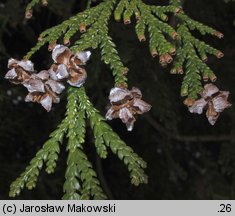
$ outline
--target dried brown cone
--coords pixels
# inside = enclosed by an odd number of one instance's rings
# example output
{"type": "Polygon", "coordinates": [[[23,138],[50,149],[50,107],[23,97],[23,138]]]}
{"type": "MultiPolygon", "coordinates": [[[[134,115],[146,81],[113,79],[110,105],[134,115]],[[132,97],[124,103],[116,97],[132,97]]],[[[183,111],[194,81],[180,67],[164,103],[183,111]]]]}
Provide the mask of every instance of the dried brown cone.
{"type": "Polygon", "coordinates": [[[36,102],[41,104],[48,112],[51,110],[53,102],[54,103],[58,103],[60,102],[59,93],[60,95],[65,88],[65,86],[61,83],[50,79],[49,72],[45,70],[44,70],[36,74],[31,75],[30,79],[23,83],[24,86],[28,89],[29,93],[26,97],[25,100],[27,102],[36,102]]]}
{"type": "Polygon", "coordinates": [[[63,45],[57,45],[53,48],[52,55],[52,59],[53,59],[55,63],[59,64],[63,64],[67,66],[70,64],[70,60],[73,54],[72,53],[69,48],[63,45]]]}
{"type": "Polygon", "coordinates": [[[205,109],[206,111],[206,115],[210,124],[213,125],[215,124],[220,114],[220,113],[224,111],[224,109],[228,108],[232,105],[228,102],[229,91],[220,91],[215,85],[211,84],[206,84],[202,93],[200,99],[194,101],[194,103],[192,104],[188,102],[189,111],[192,113],[202,114],[205,109]]]}
{"type": "Polygon", "coordinates": [[[85,82],[87,78],[87,73],[85,69],[83,68],[76,69],[72,68],[70,68],[69,73],[69,77],[67,81],[71,86],[77,87],[81,87],[85,82]]]}
{"type": "Polygon", "coordinates": [[[60,101],[59,97],[54,93],[52,92],[48,93],[50,92],[44,93],[46,94],[39,92],[32,92],[27,95],[25,99],[25,102],[32,102],[41,104],[43,108],[47,110],[48,113],[51,110],[53,102],[54,103],[59,103],[60,101]]]}
{"type": "Polygon", "coordinates": [[[6,73],[5,78],[6,79],[7,79],[11,82],[15,84],[21,84],[30,78],[30,74],[34,72],[34,66],[32,62],[28,60],[23,60],[19,61],[15,59],[11,58],[8,62],[8,67],[10,70],[6,73]]]}
{"type": "Polygon", "coordinates": [[[53,80],[67,80],[67,81],[70,85],[75,87],[79,87],[83,85],[87,77],[87,75],[86,71],[83,67],[86,63],[90,57],[91,53],[88,51],[82,52],[78,52],[75,56],[68,47],[61,45],[57,45],[54,49],[52,53],[52,57],[55,63],[56,64],[53,64],[49,71],[50,75],[53,80]]]}
{"type": "Polygon", "coordinates": [[[109,120],[115,119],[116,118],[120,118],[124,124],[126,124],[128,132],[129,130],[130,132],[133,128],[135,120],[136,122],[136,117],[138,114],[142,114],[149,111],[152,107],[147,103],[142,100],[142,95],[140,90],[136,88],[133,87],[132,90],[127,90],[129,89],[118,87],[114,87],[116,88],[111,89],[109,98],[112,106],[111,107],[107,112],[105,117],[109,120]]]}

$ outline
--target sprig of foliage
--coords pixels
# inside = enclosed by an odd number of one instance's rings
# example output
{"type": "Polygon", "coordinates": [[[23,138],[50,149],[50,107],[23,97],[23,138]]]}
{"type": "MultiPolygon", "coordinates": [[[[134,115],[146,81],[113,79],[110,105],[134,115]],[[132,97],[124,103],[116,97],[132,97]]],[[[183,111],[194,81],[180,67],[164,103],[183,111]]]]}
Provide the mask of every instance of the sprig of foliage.
{"type": "Polygon", "coordinates": [[[131,22],[131,18],[134,14],[137,21],[135,30],[138,37],[141,42],[146,40],[145,33],[146,27],[148,28],[149,36],[150,36],[149,45],[150,51],[153,57],[160,56],[160,63],[164,64],[169,63],[173,60],[170,56],[175,54],[175,48],[173,44],[169,41],[165,35],[168,35],[174,39],[177,37],[176,31],[169,25],[166,22],[168,18],[165,13],[174,11],[174,12],[178,10],[178,8],[174,6],[166,6],[162,7],[158,6],[152,6],[145,4],[140,0],[134,0],[132,1],[126,0],[119,2],[114,13],[116,21],[120,21],[122,15],[125,24],[129,24],[131,22]],[[165,56],[167,55],[169,57],[167,62],[163,62],[161,57],[165,56]]]}
{"type": "Polygon", "coordinates": [[[117,134],[113,132],[111,127],[106,123],[104,121],[103,117],[99,113],[93,106],[85,94],[83,89],[79,91],[79,98],[82,105],[81,106],[85,109],[95,135],[96,142],[96,146],[98,154],[103,158],[107,158],[107,146],[111,149],[113,153],[118,155],[119,159],[124,161],[125,165],[127,165],[129,171],[132,184],[136,185],[136,186],[142,183],[147,183],[147,177],[144,173],[143,169],[146,168],[146,163],[135,153],[134,153],[133,149],[126,145],[120,138],[117,134]]]}
{"type": "MultiPolygon", "coordinates": [[[[152,57],[159,56],[159,62],[163,67],[173,62],[172,74],[184,74],[181,91],[181,96],[186,96],[191,99],[196,99],[202,90],[202,79],[207,82],[210,78],[212,82],[216,80],[215,74],[212,71],[205,63],[207,59],[207,54],[215,55],[219,58],[223,56],[221,52],[202,41],[194,37],[190,32],[195,29],[202,34],[210,34],[215,35],[221,38],[223,35],[212,28],[193,20],[186,15],[183,11],[180,0],[171,0],[168,6],[160,6],[148,5],[139,0],[103,0],[101,3],[84,11],[79,13],[58,25],[48,29],[41,33],[39,37],[38,42],[25,56],[25,60],[30,59],[34,53],[47,43],[49,44],[49,50],[55,47],[55,44],[62,39],[65,45],[69,45],[75,35],[80,37],[70,46],[74,54],[89,49],[95,49],[99,48],[101,52],[101,59],[110,66],[115,81],[116,91],[129,93],[130,101],[121,100],[121,105],[125,106],[129,103],[133,103],[134,100],[141,101],[142,106],[147,106],[145,102],[140,100],[142,96],[140,91],[135,88],[129,91],[126,76],[128,70],[124,65],[119,55],[113,40],[109,35],[109,28],[108,26],[113,14],[116,21],[123,19],[124,24],[130,24],[134,15],[136,21],[135,30],[138,38],[141,42],[146,40],[145,34],[148,30],[149,38],[149,49],[152,57]],[[177,27],[171,26],[168,22],[168,13],[171,13],[177,20],[177,27]]],[[[11,184],[10,196],[14,197],[19,194],[24,187],[31,189],[35,187],[39,172],[45,162],[47,173],[54,173],[60,149],[59,145],[63,143],[65,134],[68,142],[67,145],[68,156],[67,161],[67,167],[65,175],[64,192],[63,199],[105,199],[107,198],[103,191],[97,178],[97,175],[93,168],[84,151],[86,124],[86,118],[89,120],[91,127],[94,132],[96,150],[99,156],[104,159],[108,156],[108,148],[123,161],[127,167],[130,173],[131,183],[137,186],[142,183],[147,183],[147,177],[144,172],[146,164],[112,129],[105,121],[105,120],[93,106],[85,92],[85,87],[68,89],[68,100],[67,109],[64,120],[52,134],[49,139],[38,152],[24,172],[11,184]]],[[[26,16],[30,17],[32,14],[32,9],[40,0],[32,0],[29,4],[26,10],[26,16]]],[[[133,116],[127,118],[128,120],[133,119],[135,114],[144,110],[132,109],[133,116]]],[[[117,104],[113,103],[114,111],[117,104]]],[[[130,114],[130,109],[125,108],[130,114]]],[[[47,1],[43,1],[45,5],[47,1]]]]}
{"type": "Polygon", "coordinates": [[[212,70],[204,63],[207,59],[207,54],[215,55],[219,58],[223,56],[222,52],[195,38],[190,31],[196,29],[202,34],[210,34],[215,35],[221,38],[222,34],[212,28],[190,18],[182,11],[181,2],[177,0],[171,0],[169,6],[154,6],[145,4],[140,0],[122,0],[118,2],[115,0],[110,1],[104,1],[97,6],[80,13],[59,25],[45,31],[39,36],[40,40],[36,46],[27,54],[26,59],[30,58],[38,49],[46,43],[53,43],[59,39],[65,33],[64,39],[65,43],[69,42],[71,37],[80,30],[83,33],[78,41],[77,40],[71,50],[80,51],[87,49],[100,47],[101,51],[102,59],[106,64],[109,64],[115,78],[115,82],[116,86],[122,86],[127,87],[127,81],[126,74],[128,70],[123,64],[119,56],[111,37],[108,34],[108,23],[114,9],[114,18],[119,22],[122,17],[125,24],[129,24],[134,14],[137,21],[136,26],[136,33],[140,41],[146,41],[145,32],[147,28],[150,36],[149,44],[149,48],[153,57],[159,56],[159,62],[164,66],[172,62],[174,62],[171,74],[181,74],[185,71],[184,79],[182,84],[181,95],[196,99],[202,90],[202,84],[201,80],[207,81],[208,80],[215,81],[216,77],[212,70]],[[167,13],[172,13],[179,21],[177,27],[177,31],[167,23],[168,19],[167,13]],[[177,39],[175,44],[168,38],[177,39]],[[173,57],[176,53],[176,58],[173,57]]]}
{"type": "Polygon", "coordinates": [[[30,1],[26,8],[25,16],[28,20],[29,19],[31,18],[33,13],[33,9],[35,6],[36,5],[40,3],[40,1],[42,5],[43,4],[45,6],[49,5],[48,4],[48,0],[33,0],[31,1],[30,1]]]}
{"type": "Polygon", "coordinates": [[[90,163],[86,155],[83,151],[83,145],[85,141],[85,110],[82,109],[81,105],[78,104],[78,97],[77,93],[74,89],[70,89],[68,97],[68,104],[67,108],[68,116],[67,114],[69,124],[67,138],[68,136],[68,142],[67,149],[69,152],[67,163],[68,165],[65,176],[66,180],[64,186],[64,190],[65,194],[63,197],[63,199],[99,199],[105,199],[106,197],[101,189],[99,181],[97,180],[97,176],[90,163]]]}
{"type": "MultiPolygon", "coordinates": [[[[181,96],[188,96],[189,98],[196,99],[203,89],[202,84],[202,78],[206,83],[209,79],[213,82],[216,81],[216,77],[214,73],[206,64],[207,58],[207,54],[212,54],[219,58],[223,57],[223,53],[220,51],[208,45],[204,42],[197,39],[192,35],[190,31],[195,29],[199,31],[202,35],[209,34],[222,38],[223,36],[222,34],[214,29],[203,24],[190,18],[182,11],[176,14],[176,18],[180,21],[177,26],[177,31],[180,37],[177,43],[177,56],[174,63],[171,73],[174,74],[178,73],[182,75],[185,70],[184,78],[181,89],[181,96]]],[[[181,1],[172,0],[171,3],[174,6],[179,6],[181,1]]]]}
{"type": "Polygon", "coordinates": [[[90,121],[95,134],[95,138],[99,137],[101,138],[95,141],[97,152],[103,159],[107,157],[106,147],[110,147],[113,153],[118,155],[119,158],[127,165],[130,175],[132,184],[137,185],[141,183],[147,183],[147,177],[144,173],[143,168],[146,168],[146,163],[129,147],[123,142],[117,134],[113,132],[110,126],[104,122],[104,120],[93,106],[85,93],[84,88],[79,89],[73,88],[69,88],[66,117],[56,130],[51,135],[51,137],[38,152],[24,172],[11,184],[10,196],[15,197],[13,196],[19,195],[25,184],[28,189],[33,189],[36,185],[37,179],[44,163],[46,163],[46,170],[49,174],[54,172],[59,151],[59,144],[63,144],[63,139],[66,133],[68,140],[67,148],[68,152],[67,167],[65,175],[66,180],[64,184],[64,194],[63,199],[106,199],[106,195],[104,194],[99,182],[96,174],[83,149],[83,145],[85,141],[85,113],[90,121]]]}

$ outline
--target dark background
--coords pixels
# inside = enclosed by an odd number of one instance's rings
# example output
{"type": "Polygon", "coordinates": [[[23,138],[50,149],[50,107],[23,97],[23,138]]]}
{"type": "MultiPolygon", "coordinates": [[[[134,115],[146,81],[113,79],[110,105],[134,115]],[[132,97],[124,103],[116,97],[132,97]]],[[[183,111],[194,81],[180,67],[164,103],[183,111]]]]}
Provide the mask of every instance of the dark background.
{"type": "MultiPolygon", "coordinates": [[[[234,106],[223,113],[214,127],[210,126],[205,116],[190,114],[182,103],[183,99],[180,96],[180,88],[182,77],[169,74],[169,68],[160,68],[156,59],[152,59],[148,49],[148,43],[139,43],[135,34],[134,25],[125,25],[110,20],[110,34],[114,39],[121,57],[125,65],[129,67],[129,86],[135,86],[141,89],[145,100],[153,106],[151,111],[139,118],[132,133],[127,132],[125,126],[118,119],[110,123],[115,130],[148,164],[147,173],[149,177],[149,184],[136,187],[131,185],[126,167],[112,154],[105,160],[101,160],[95,156],[91,129],[87,130],[86,150],[99,176],[103,177],[102,184],[108,183],[104,190],[109,191],[109,197],[115,199],[235,199],[235,136],[234,132],[235,120],[234,106]]],[[[7,70],[7,60],[11,57],[20,59],[35,43],[40,32],[64,20],[74,14],[86,8],[86,1],[69,0],[65,1],[61,0],[51,1],[49,8],[39,7],[35,8],[33,20],[28,21],[24,20],[24,9],[27,1],[17,0],[0,1],[0,133],[0,199],[8,199],[9,185],[23,170],[63,117],[66,103],[66,94],[63,95],[62,102],[54,107],[52,112],[48,113],[37,104],[24,103],[25,89],[11,84],[3,78],[7,70]]],[[[194,34],[225,53],[225,57],[219,60],[214,57],[209,58],[208,64],[215,72],[218,78],[217,84],[221,90],[229,90],[231,93],[229,101],[234,103],[235,95],[235,35],[235,2],[219,0],[195,0],[186,2],[184,6],[185,12],[193,18],[219,30],[223,32],[225,37],[222,41],[210,36],[202,37],[195,32],[194,34]]],[[[87,67],[89,77],[86,84],[87,90],[92,102],[105,115],[109,91],[113,84],[113,80],[110,69],[100,61],[100,55],[99,50],[95,50],[87,67]]],[[[37,188],[32,191],[24,190],[19,199],[60,199],[63,193],[62,189],[67,156],[64,144],[55,174],[49,175],[42,170],[38,182],[37,188]]],[[[52,61],[45,46],[33,58],[37,70],[48,67],[52,61]]],[[[167,1],[159,0],[157,4],[166,4],[167,1]]],[[[144,1],[152,5],[157,1],[144,1]]]]}

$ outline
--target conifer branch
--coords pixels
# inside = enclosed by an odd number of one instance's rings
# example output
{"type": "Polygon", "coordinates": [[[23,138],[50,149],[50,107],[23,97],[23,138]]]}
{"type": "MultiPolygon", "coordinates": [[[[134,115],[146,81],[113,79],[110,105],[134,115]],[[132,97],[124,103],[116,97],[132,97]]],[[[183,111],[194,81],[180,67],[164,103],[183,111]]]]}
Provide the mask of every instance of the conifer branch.
{"type": "Polygon", "coordinates": [[[79,105],[77,91],[74,89],[70,89],[68,97],[68,105],[67,109],[68,111],[69,127],[67,137],[68,135],[68,143],[67,150],[69,151],[68,162],[67,160],[68,166],[66,172],[66,180],[64,186],[65,195],[64,195],[63,199],[106,199],[106,196],[101,188],[95,172],[92,167],[92,166],[83,150],[83,146],[85,139],[85,112],[82,107],[82,105],[79,105]]]}
{"type": "MultiPolygon", "coordinates": [[[[207,60],[207,54],[212,54],[219,58],[223,57],[223,53],[220,51],[212,47],[197,39],[191,34],[190,30],[194,30],[197,29],[202,35],[207,34],[211,34],[221,38],[224,36],[219,32],[210,27],[207,26],[190,18],[182,11],[181,11],[175,15],[179,21],[179,23],[177,27],[177,31],[180,36],[177,45],[177,56],[174,62],[174,65],[170,73],[176,73],[183,74],[185,68],[185,72],[184,79],[182,83],[181,92],[181,96],[188,96],[188,98],[197,99],[199,94],[203,91],[202,80],[206,82],[210,80],[215,83],[216,77],[214,73],[205,63],[207,60]]],[[[171,5],[180,7],[180,1],[176,0],[171,0],[171,5]]]]}
{"type": "Polygon", "coordinates": [[[120,138],[117,134],[113,132],[110,126],[106,123],[104,121],[103,117],[101,117],[97,110],[93,106],[86,95],[83,88],[78,90],[79,100],[82,106],[86,111],[87,115],[90,120],[92,125],[95,132],[96,137],[99,137],[99,139],[103,139],[99,145],[96,145],[97,151],[102,157],[106,157],[107,153],[106,148],[109,147],[112,151],[112,152],[118,156],[121,161],[122,159],[128,167],[132,184],[137,185],[141,183],[147,183],[147,177],[144,173],[143,168],[146,168],[146,164],[137,154],[133,152],[133,149],[126,145],[120,138]],[[102,147],[99,146],[102,145],[102,147]]]}
{"type": "MultiPolygon", "coordinates": [[[[111,120],[119,117],[126,124],[128,131],[132,130],[137,115],[145,113],[151,109],[151,105],[142,100],[142,92],[137,88],[128,89],[127,76],[128,69],[124,65],[109,32],[109,23],[113,14],[116,21],[123,20],[124,24],[131,24],[133,15],[136,20],[135,30],[138,38],[141,42],[146,41],[145,32],[149,32],[149,49],[152,57],[159,56],[159,62],[163,67],[173,62],[172,74],[184,74],[181,90],[181,95],[187,98],[184,103],[188,106],[190,112],[200,114],[205,110],[209,122],[213,125],[222,111],[232,105],[227,101],[229,92],[221,91],[212,84],[203,85],[203,82],[215,81],[216,77],[212,70],[205,63],[208,54],[214,55],[218,58],[222,57],[223,53],[193,36],[191,31],[197,29],[202,35],[209,34],[222,38],[222,34],[214,29],[192,19],[187,16],[183,11],[180,0],[171,0],[168,6],[157,6],[145,4],[142,0],[104,0],[96,6],[92,7],[89,0],[86,10],[75,15],[58,25],[48,29],[41,33],[38,39],[38,43],[27,53],[23,60],[10,59],[8,65],[9,70],[4,77],[15,84],[20,84],[27,88],[29,93],[26,97],[26,102],[38,102],[49,112],[53,103],[59,103],[61,94],[66,87],[65,82],[71,86],[68,90],[67,103],[65,118],[32,160],[25,170],[12,184],[10,188],[10,196],[14,197],[19,194],[24,187],[31,189],[35,187],[40,171],[45,163],[47,173],[54,173],[61,145],[66,134],[68,156],[65,178],[63,199],[107,199],[102,189],[96,173],[84,150],[86,127],[86,117],[89,121],[94,134],[96,151],[100,158],[105,159],[108,155],[108,148],[124,162],[130,173],[131,183],[137,186],[142,183],[147,183],[148,179],[144,171],[146,164],[111,128],[90,101],[83,86],[87,77],[85,66],[92,52],[86,50],[99,48],[101,55],[101,60],[111,68],[114,79],[114,88],[111,89],[109,98],[111,106],[106,115],[106,119],[111,120]],[[53,63],[49,70],[44,70],[37,73],[34,69],[34,65],[29,59],[45,44],[49,44],[48,48],[52,53],[53,63]],[[172,14],[177,20],[177,27],[168,24],[168,13],[172,14]],[[79,36],[78,40],[71,44],[71,49],[68,48],[75,35],[79,36]],[[62,39],[65,46],[56,44],[62,39]],[[196,99],[201,95],[200,99],[196,99]]],[[[41,0],[31,0],[26,9],[26,19],[31,17],[33,8],[41,0]]],[[[47,0],[42,0],[42,5],[47,5],[47,0]]],[[[152,124],[156,126],[153,120],[152,124]]]]}

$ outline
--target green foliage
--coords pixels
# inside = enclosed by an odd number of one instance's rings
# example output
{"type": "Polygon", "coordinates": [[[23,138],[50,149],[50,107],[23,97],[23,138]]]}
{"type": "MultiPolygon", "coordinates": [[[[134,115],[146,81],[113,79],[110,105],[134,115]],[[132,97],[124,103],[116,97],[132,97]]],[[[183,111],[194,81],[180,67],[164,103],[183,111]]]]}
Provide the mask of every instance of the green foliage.
{"type": "MultiPolygon", "coordinates": [[[[177,57],[174,62],[174,65],[172,69],[173,74],[178,72],[182,73],[185,71],[184,79],[182,83],[181,92],[181,96],[187,96],[190,98],[196,99],[202,90],[202,79],[207,82],[210,79],[213,83],[216,79],[214,72],[204,63],[207,61],[207,54],[211,54],[216,56],[219,58],[224,55],[218,50],[197,39],[191,34],[190,30],[198,30],[202,35],[207,34],[217,35],[220,39],[223,35],[212,28],[191,19],[186,15],[182,12],[175,15],[179,19],[179,23],[177,26],[177,31],[180,37],[179,37],[177,49],[180,51],[177,53],[177,57]]],[[[172,1],[172,5],[178,5],[177,1],[172,1]]]]}
{"type": "Polygon", "coordinates": [[[86,155],[83,151],[83,145],[85,141],[85,111],[82,107],[82,103],[78,104],[78,98],[77,91],[71,89],[68,97],[67,116],[69,124],[67,138],[68,136],[68,144],[67,149],[69,152],[67,163],[67,168],[65,176],[66,180],[64,186],[64,193],[63,199],[99,199],[105,199],[106,197],[101,189],[99,181],[97,180],[97,176],[90,163],[86,155]]]}
{"type": "Polygon", "coordinates": [[[124,23],[128,25],[131,21],[131,17],[135,14],[137,22],[136,27],[136,33],[140,41],[145,41],[145,37],[144,33],[147,25],[149,31],[150,39],[149,44],[150,42],[150,51],[154,58],[157,54],[162,55],[168,53],[172,53],[176,51],[173,44],[167,41],[165,34],[169,35],[171,37],[176,37],[176,33],[174,29],[169,25],[162,21],[167,21],[168,16],[164,13],[171,12],[177,10],[177,8],[173,6],[166,6],[162,7],[156,6],[150,6],[145,4],[139,0],[133,0],[133,1],[120,1],[117,6],[115,12],[114,12],[116,20],[120,20],[119,18],[123,15],[124,23]],[[125,7],[123,7],[124,3],[125,2],[125,7]]]}
{"type": "MultiPolygon", "coordinates": [[[[62,39],[65,44],[69,44],[77,34],[80,37],[71,45],[71,50],[77,52],[89,49],[95,49],[99,48],[101,52],[101,59],[104,63],[109,65],[113,75],[116,86],[123,87],[128,87],[126,75],[128,70],[124,65],[119,55],[115,44],[109,34],[108,24],[113,14],[116,21],[123,19],[125,24],[130,24],[134,15],[136,19],[135,31],[140,41],[146,41],[145,33],[148,31],[149,39],[149,48],[150,52],[153,57],[159,56],[159,62],[164,66],[173,62],[172,74],[184,74],[181,90],[181,95],[196,99],[202,90],[202,79],[206,81],[210,80],[215,82],[215,76],[212,71],[204,62],[207,58],[207,54],[211,54],[221,58],[222,53],[220,51],[195,38],[190,32],[195,29],[202,34],[210,34],[221,37],[221,34],[211,28],[189,18],[182,10],[180,1],[176,0],[172,0],[168,6],[160,6],[148,5],[139,0],[104,0],[99,4],[75,15],[58,25],[48,29],[41,33],[37,44],[26,54],[25,59],[30,59],[34,53],[46,44],[53,44],[62,39]],[[169,12],[177,21],[177,25],[173,26],[168,23],[168,16],[169,12]]],[[[137,186],[142,183],[147,183],[147,177],[144,172],[144,168],[146,168],[146,163],[128,146],[120,138],[105,121],[105,120],[93,106],[85,92],[84,86],[80,89],[70,88],[68,92],[68,102],[65,118],[55,131],[51,134],[50,138],[38,152],[24,172],[11,184],[10,196],[14,197],[19,194],[24,187],[31,189],[35,187],[39,173],[45,163],[46,167],[46,172],[50,174],[55,171],[57,161],[60,150],[60,144],[64,143],[66,135],[68,156],[67,161],[67,167],[65,175],[64,192],[63,199],[105,199],[107,198],[102,189],[96,173],[93,168],[84,150],[86,127],[86,118],[89,120],[91,127],[94,132],[95,146],[98,155],[104,159],[108,156],[109,147],[127,167],[130,173],[131,183],[137,186]]],[[[26,11],[30,11],[40,0],[34,0],[27,7],[26,11]]],[[[179,170],[176,165],[175,170],[179,170]]]]}
{"type": "Polygon", "coordinates": [[[109,147],[113,153],[118,155],[119,159],[124,161],[125,165],[127,165],[129,171],[132,184],[137,186],[142,183],[147,183],[147,177],[144,173],[143,168],[146,168],[146,163],[135,153],[134,153],[132,149],[123,142],[117,134],[113,132],[110,126],[106,123],[104,121],[103,117],[101,117],[97,110],[92,106],[87,97],[84,93],[84,91],[80,91],[79,98],[83,103],[81,106],[86,110],[87,115],[90,120],[91,124],[95,134],[95,139],[99,138],[96,142],[96,146],[98,154],[103,158],[106,158],[107,154],[106,148],[109,147]]]}
{"type": "Polygon", "coordinates": [[[107,158],[107,153],[106,148],[110,147],[113,153],[118,155],[118,156],[127,166],[129,171],[132,184],[137,185],[141,183],[147,183],[147,178],[142,168],[146,168],[146,163],[138,156],[134,153],[132,149],[125,144],[116,133],[114,133],[109,125],[104,122],[104,120],[93,106],[89,100],[85,93],[84,88],[79,89],[71,88],[69,90],[66,117],[56,130],[50,135],[51,139],[48,140],[38,152],[24,172],[11,184],[10,196],[14,197],[20,194],[21,191],[25,186],[29,189],[35,188],[39,172],[42,168],[44,163],[46,163],[46,170],[48,174],[53,173],[56,166],[56,162],[58,158],[58,154],[60,150],[59,145],[63,143],[64,134],[67,134],[68,143],[67,146],[68,154],[67,165],[67,169],[65,174],[64,193],[63,199],[105,199],[106,197],[101,188],[96,174],[83,149],[83,145],[85,141],[85,113],[90,120],[95,136],[103,141],[96,140],[96,149],[98,154],[103,158],[107,158]]]}
{"type": "Polygon", "coordinates": [[[135,15],[137,21],[136,26],[136,33],[140,41],[145,41],[145,30],[147,26],[150,38],[149,41],[149,48],[153,57],[160,56],[159,62],[164,66],[174,59],[170,56],[176,55],[171,73],[173,74],[185,72],[184,78],[181,89],[181,95],[196,99],[202,90],[202,77],[206,82],[209,78],[214,82],[216,78],[212,70],[203,62],[207,60],[207,54],[211,54],[222,58],[222,53],[218,50],[195,38],[190,31],[196,29],[202,34],[211,34],[222,38],[222,34],[212,28],[207,26],[188,17],[182,10],[180,1],[176,0],[171,0],[169,6],[160,6],[148,5],[139,0],[114,0],[110,1],[104,1],[95,7],[90,8],[74,16],[60,24],[41,33],[38,44],[24,57],[28,59],[41,47],[47,43],[53,43],[58,40],[64,35],[64,39],[65,43],[69,43],[71,37],[75,35],[79,30],[83,33],[79,39],[74,44],[71,48],[74,51],[82,51],[90,48],[94,49],[98,47],[101,49],[102,60],[109,65],[112,70],[116,86],[127,86],[127,81],[126,74],[128,70],[123,64],[119,56],[112,38],[108,34],[108,24],[113,11],[115,20],[120,21],[122,17],[125,24],[129,24],[133,15],[135,15]],[[168,13],[172,13],[178,20],[177,30],[167,23],[168,19],[168,13]],[[171,39],[176,40],[174,43],[171,39]]]}

